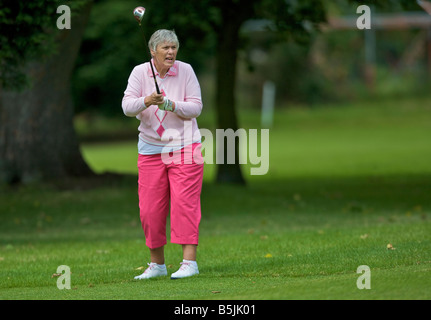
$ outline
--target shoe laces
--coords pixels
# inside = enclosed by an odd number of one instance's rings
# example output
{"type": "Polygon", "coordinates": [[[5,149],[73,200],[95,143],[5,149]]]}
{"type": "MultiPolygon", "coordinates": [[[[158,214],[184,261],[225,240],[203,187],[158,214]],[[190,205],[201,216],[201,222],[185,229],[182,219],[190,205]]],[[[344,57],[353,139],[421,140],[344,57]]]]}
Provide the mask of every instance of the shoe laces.
{"type": "Polygon", "coordinates": [[[190,263],[188,262],[180,262],[181,266],[179,270],[186,270],[189,265],[190,267],[190,263]]]}
{"type": "Polygon", "coordinates": [[[149,267],[143,272],[146,273],[152,270],[156,265],[157,264],[151,263],[147,263],[147,264],[149,267]]]}

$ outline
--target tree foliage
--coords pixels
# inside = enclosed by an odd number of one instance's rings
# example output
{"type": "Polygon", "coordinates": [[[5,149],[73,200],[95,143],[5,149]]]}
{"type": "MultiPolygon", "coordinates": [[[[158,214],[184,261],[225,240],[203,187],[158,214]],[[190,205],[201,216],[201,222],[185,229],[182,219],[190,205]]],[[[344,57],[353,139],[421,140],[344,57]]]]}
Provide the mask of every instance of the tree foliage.
{"type": "Polygon", "coordinates": [[[24,89],[30,85],[30,80],[23,68],[28,61],[40,60],[48,57],[54,53],[56,49],[56,44],[60,31],[56,28],[57,12],[57,7],[62,4],[70,5],[72,15],[79,14],[80,9],[90,0],[61,1],[59,0],[35,0],[29,1],[1,0],[0,13],[0,86],[6,89],[24,89]]]}
{"type": "Polygon", "coordinates": [[[76,176],[91,176],[92,172],[82,158],[73,125],[73,106],[70,91],[70,79],[91,6],[89,1],[74,1],[74,10],[72,30],[56,30],[57,12],[57,3],[39,0],[32,2],[28,7],[21,1],[18,6],[8,8],[7,15],[10,19],[4,25],[10,25],[10,40],[7,44],[1,61],[2,67],[6,64],[10,64],[2,74],[4,85],[0,92],[0,181],[10,183],[27,183],[57,179],[61,180],[76,176]],[[31,26],[36,25],[38,31],[34,33],[27,25],[31,26]],[[16,25],[11,25],[11,18],[17,21],[16,25]]]}

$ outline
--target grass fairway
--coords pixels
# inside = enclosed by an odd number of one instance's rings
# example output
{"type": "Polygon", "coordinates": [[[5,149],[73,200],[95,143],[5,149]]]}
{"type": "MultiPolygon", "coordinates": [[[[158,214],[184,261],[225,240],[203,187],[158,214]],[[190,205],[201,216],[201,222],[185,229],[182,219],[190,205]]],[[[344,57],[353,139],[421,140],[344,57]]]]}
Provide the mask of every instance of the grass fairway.
{"type": "MultiPolygon", "coordinates": [[[[193,278],[172,281],[168,277],[136,282],[133,277],[141,273],[149,258],[139,220],[136,178],[128,175],[121,181],[89,189],[55,190],[48,186],[2,189],[0,196],[0,299],[228,299],[431,299],[431,101],[425,99],[311,109],[295,109],[277,112],[274,125],[270,132],[270,170],[265,176],[248,176],[250,165],[242,166],[248,182],[246,187],[217,185],[212,183],[215,170],[214,165],[206,165],[202,199],[203,218],[201,223],[198,261],[201,274],[193,278]],[[71,268],[71,290],[58,290],[57,278],[52,276],[61,264],[71,268]],[[356,269],[362,265],[370,266],[371,289],[358,290],[356,269]]],[[[136,142],[82,146],[83,154],[96,172],[115,171],[136,174],[136,142]]],[[[179,245],[168,244],[165,249],[168,274],[176,271],[182,258],[179,245]]],[[[240,113],[241,124],[246,128],[259,128],[259,114],[240,113]]],[[[211,116],[203,114],[200,127],[211,126],[211,116]]]]}

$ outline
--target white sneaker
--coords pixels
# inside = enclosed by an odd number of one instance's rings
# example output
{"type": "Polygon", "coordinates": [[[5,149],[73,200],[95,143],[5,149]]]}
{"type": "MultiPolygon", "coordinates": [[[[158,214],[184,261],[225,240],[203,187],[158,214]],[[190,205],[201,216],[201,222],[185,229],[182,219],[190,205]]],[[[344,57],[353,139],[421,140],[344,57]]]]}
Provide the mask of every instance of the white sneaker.
{"type": "Polygon", "coordinates": [[[178,279],[188,277],[199,274],[199,272],[197,264],[195,261],[182,261],[184,262],[180,262],[181,266],[178,271],[174,273],[171,275],[171,279],[178,279]]]}
{"type": "Polygon", "coordinates": [[[165,265],[159,265],[155,263],[148,263],[148,267],[149,266],[141,275],[134,277],[134,279],[139,280],[143,279],[147,279],[162,276],[166,276],[167,274],[167,270],[165,265]]]}

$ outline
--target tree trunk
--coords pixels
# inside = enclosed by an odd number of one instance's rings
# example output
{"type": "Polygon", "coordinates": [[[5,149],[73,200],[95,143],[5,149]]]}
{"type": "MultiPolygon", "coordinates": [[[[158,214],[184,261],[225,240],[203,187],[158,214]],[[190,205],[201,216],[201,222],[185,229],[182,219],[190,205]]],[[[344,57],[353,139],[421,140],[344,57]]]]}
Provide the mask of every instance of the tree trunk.
{"type": "Polygon", "coordinates": [[[29,63],[26,68],[31,80],[31,87],[21,92],[11,91],[0,91],[0,181],[11,183],[24,183],[62,179],[67,177],[92,175],[92,172],[83,159],[80,152],[78,141],[73,124],[73,107],[70,84],[71,75],[78,52],[85,27],[91,9],[91,5],[86,5],[78,15],[72,15],[72,28],[58,31],[59,35],[57,49],[54,54],[41,61],[29,63]]]}
{"type": "MultiPolygon", "coordinates": [[[[238,128],[238,123],[236,111],[235,91],[236,79],[237,51],[238,51],[239,31],[242,22],[238,18],[238,12],[235,7],[229,2],[221,8],[222,16],[222,21],[221,28],[218,33],[218,41],[216,61],[217,61],[216,82],[216,99],[217,121],[219,129],[232,129],[236,132],[238,128]]],[[[228,152],[226,142],[224,145],[224,160],[223,164],[218,164],[217,169],[216,182],[222,182],[246,184],[242,174],[239,162],[239,150],[237,140],[235,143],[235,164],[227,164],[227,156],[228,152]]]]}

